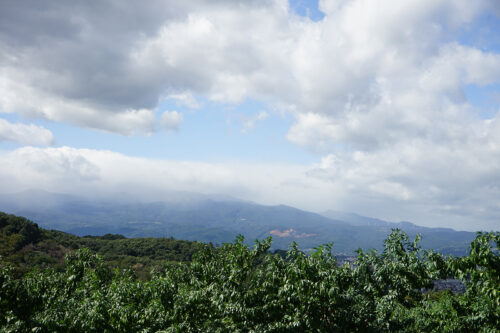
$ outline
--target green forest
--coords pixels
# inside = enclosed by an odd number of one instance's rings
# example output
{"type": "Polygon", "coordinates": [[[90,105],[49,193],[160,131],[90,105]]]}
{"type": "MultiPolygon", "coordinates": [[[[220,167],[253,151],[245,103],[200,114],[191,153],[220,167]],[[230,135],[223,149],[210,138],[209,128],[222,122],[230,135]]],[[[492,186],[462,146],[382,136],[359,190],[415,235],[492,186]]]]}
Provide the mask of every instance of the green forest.
{"type": "Polygon", "coordinates": [[[479,233],[470,245],[467,257],[444,256],[437,252],[421,250],[419,236],[412,240],[397,228],[385,239],[383,251],[358,251],[354,262],[340,265],[333,254],[334,244],[320,246],[310,253],[303,253],[293,242],[284,256],[269,252],[272,238],[256,241],[253,247],[246,245],[242,237],[220,246],[169,239],[127,239],[119,235],[108,235],[100,237],[78,237],[55,231],[44,230],[25,218],[0,213],[0,331],[5,332],[299,332],[499,332],[500,322],[500,232],[479,233]],[[465,287],[463,293],[434,289],[434,282],[444,279],[459,279],[465,287]]]}
{"type": "Polygon", "coordinates": [[[132,268],[134,273],[142,279],[149,277],[150,270],[154,267],[159,267],[169,262],[190,261],[192,256],[199,247],[201,243],[167,238],[134,238],[128,239],[121,235],[109,234],[102,236],[90,236],[80,237],[59,231],[40,228],[34,223],[25,218],[0,212],[0,255],[4,260],[14,264],[14,276],[20,276],[34,267],[43,268],[51,267],[59,271],[64,270],[64,261],[65,255],[74,250],[87,248],[96,253],[112,268],[132,268]]]}

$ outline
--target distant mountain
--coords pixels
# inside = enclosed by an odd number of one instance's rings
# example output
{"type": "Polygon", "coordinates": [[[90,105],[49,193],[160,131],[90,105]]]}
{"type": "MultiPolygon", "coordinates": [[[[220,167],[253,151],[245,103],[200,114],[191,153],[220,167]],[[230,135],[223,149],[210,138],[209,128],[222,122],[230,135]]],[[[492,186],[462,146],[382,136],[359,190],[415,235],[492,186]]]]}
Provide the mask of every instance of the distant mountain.
{"type": "Polygon", "coordinates": [[[348,254],[359,248],[368,249],[372,248],[381,249],[383,241],[393,228],[398,227],[413,237],[420,232],[423,237],[422,246],[458,255],[464,254],[475,233],[455,231],[451,229],[419,227],[408,222],[396,224],[348,213],[337,213],[325,216],[283,205],[275,206],[266,206],[235,199],[184,193],[177,198],[173,198],[160,202],[140,202],[129,200],[94,200],[40,191],[26,191],[19,193],[0,196],[0,210],[26,217],[36,222],[42,227],[55,229],[79,235],[103,235],[107,233],[123,234],[127,237],[173,237],[179,239],[194,240],[217,243],[230,242],[239,234],[243,234],[248,242],[273,235],[273,249],[286,249],[293,240],[303,249],[307,250],[324,243],[334,242],[334,252],[348,254]]]}
{"type": "Polygon", "coordinates": [[[469,243],[474,237],[475,233],[463,231],[457,231],[451,228],[432,228],[419,226],[407,221],[395,222],[390,222],[379,219],[364,216],[353,213],[329,210],[321,214],[325,217],[344,221],[354,226],[364,227],[387,234],[393,229],[397,228],[406,232],[409,236],[414,237],[418,234],[422,234],[422,244],[424,248],[430,248],[439,249],[440,252],[448,254],[463,255],[467,247],[459,244],[469,243]]]}
{"type": "Polygon", "coordinates": [[[389,222],[374,218],[364,216],[353,213],[339,211],[329,210],[321,214],[322,215],[328,218],[345,221],[353,225],[360,226],[374,226],[383,227],[392,226],[395,224],[389,222]]]}

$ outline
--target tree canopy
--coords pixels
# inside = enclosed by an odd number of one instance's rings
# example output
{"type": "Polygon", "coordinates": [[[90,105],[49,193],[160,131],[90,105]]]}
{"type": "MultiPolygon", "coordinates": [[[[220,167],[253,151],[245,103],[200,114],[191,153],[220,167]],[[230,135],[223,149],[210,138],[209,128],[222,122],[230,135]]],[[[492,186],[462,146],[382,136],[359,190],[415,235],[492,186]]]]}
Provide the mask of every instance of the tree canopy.
{"type": "Polygon", "coordinates": [[[471,245],[467,257],[444,257],[439,253],[421,250],[418,237],[412,241],[402,231],[394,230],[385,242],[383,252],[359,250],[355,263],[340,265],[332,254],[332,244],[321,246],[308,255],[292,244],[285,257],[269,253],[271,238],[256,242],[252,248],[244,244],[242,237],[221,246],[201,245],[189,262],[168,263],[163,268],[154,270],[148,280],[139,280],[130,269],[111,268],[100,255],[87,248],[68,252],[62,269],[58,271],[53,268],[36,269],[19,278],[15,278],[12,265],[4,260],[0,260],[0,326],[3,331],[29,331],[52,332],[82,331],[87,332],[156,332],[233,332],[238,331],[261,332],[498,332],[500,325],[500,269],[498,253],[500,233],[479,233],[471,245]],[[436,280],[457,277],[465,286],[465,292],[453,293],[448,290],[436,292],[432,288],[436,280]]]}

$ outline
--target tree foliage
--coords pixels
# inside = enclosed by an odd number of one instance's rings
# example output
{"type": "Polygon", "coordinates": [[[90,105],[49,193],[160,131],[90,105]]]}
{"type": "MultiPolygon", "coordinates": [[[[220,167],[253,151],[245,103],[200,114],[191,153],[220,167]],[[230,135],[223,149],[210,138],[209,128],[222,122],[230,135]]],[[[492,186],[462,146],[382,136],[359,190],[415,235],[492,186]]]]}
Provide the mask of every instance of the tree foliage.
{"type": "Polygon", "coordinates": [[[138,238],[128,239],[121,235],[109,234],[102,236],[92,236],[80,237],[54,230],[48,230],[41,228],[36,224],[24,218],[0,212],[0,255],[13,264],[15,276],[22,275],[34,267],[44,268],[51,267],[62,271],[64,258],[66,254],[77,249],[87,248],[101,255],[104,261],[113,267],[126,268],[133,268],[135,273],[143,279],[147,279],[152,267],[161,266],[166,262],[189,261],[198,248],[200,243],[169,238],[138,238]]]}

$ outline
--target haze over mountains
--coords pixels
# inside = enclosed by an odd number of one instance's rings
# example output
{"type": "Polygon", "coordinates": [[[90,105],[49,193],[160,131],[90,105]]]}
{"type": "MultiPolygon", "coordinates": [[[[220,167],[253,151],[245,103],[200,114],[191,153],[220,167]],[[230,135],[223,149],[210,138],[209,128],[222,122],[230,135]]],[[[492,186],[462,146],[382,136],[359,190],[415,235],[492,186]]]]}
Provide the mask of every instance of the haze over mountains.
{"type": "Polygon", "coordinates": [[[465,254],[467,246],[474,237],[474,233],[444,228],[425,228],[408,222],[392,223],[351,213],[328,211],[322,215],[282,205],[274,206],[266,206],[227,197],[220,197],[189,193],[180,193],[166,201],[150,202],[140,202],[126,197],[103,200],[85,198],[36,190],[31,190],[7,195],[0,195],[0,211],[25,216],[45,228],[51,228],[79,235],[102,235],[108,233],[116,233],[131,237],[173,237],[179,239],[194,240],[217,243],[230,242],[239,234],[243,234],[248,242],[273,236],[273,249],[286,249],[293,240],[304,250],[329,242],[334,242],[334,252],[339,253],[350,254],[358,248],[381,248],[384,240],[393,228],[400,228],[413,237],[420,232],[422,236],[422,244],[424,248],[432,248],[441,252],[459,255],[465,254]]]}

